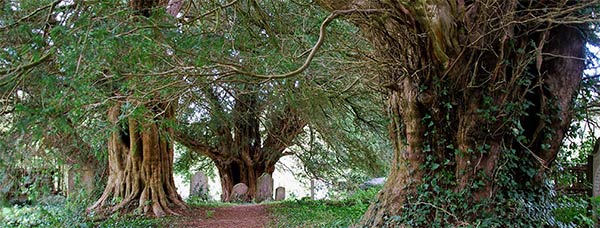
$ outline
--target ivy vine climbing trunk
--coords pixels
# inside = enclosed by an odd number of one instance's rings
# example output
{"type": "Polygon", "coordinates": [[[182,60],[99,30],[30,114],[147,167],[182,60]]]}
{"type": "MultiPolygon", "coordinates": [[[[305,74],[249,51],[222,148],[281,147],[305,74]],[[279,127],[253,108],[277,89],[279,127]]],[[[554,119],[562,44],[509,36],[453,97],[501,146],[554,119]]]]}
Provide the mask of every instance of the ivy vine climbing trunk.
{"type": "Polygon", "coordinates": [[[546,171],[555,159],[566,130],[570,124],[572,102],[580,83],[585,65],[586,24],[573,18],[587,18],[571,8],[585,9],[594,5],[592,1],[569,2],[545,1],[381,1],[334,1],[320,0],[320,5],[333,12],[356,12],[345,17],[361,28],[363,34],[372,42],[379,62],[384,66],[379,73],[381,84],[387,89],[389,97],[388,106],[391,122],[389,129],[395,152],[391,173],[376,202],[367,211],[359,225],[372,227],[391,226],[426,226],[434,222],[460,226],[477,224],[483,220],[510,221],[536,219],[522,215],[526,212],[525,206],[514,202],[530,201],[536,205],[542,197],[546,171]]]}
{"type": "Polygon", "coordinates": [[[123,115],[121,107],[123,103],[118,103],[111,107],[108,113],[108,119],[117,129],[112,134],[108,143],[108,151],[109,173],[107,185],[100,199],[88,209],[103,212],[110,214],[119,211],[131,211],[136,208],[145,213],[151,213],[158,217],[176,214],[170,207],[176,206],[182,208],[187,208],[176,190],[173,177],[173,142],[171,141],[172,129],[163,125],[160,121],[174,118],[174,107],[168,103],[161,103],[151,106],[144,119],[130,117],[123,121],[119,121],[119,117],[123,115]]]}

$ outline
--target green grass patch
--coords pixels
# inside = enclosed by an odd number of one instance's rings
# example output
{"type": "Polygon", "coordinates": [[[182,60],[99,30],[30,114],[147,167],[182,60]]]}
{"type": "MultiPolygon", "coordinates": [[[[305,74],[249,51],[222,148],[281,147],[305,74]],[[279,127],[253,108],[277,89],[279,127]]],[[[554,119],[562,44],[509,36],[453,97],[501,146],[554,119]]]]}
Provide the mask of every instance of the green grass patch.
{"type": "Polygon", "coordinates": [[[367,190],[357,192],[343,200],[310,200],[306,199],[285,201],[271,204],[269,208],[270,213],[273,217],[271,227],[347,227],[358,222],[362,215],[366,212],[372,200],[374,200],[379,188],[372,188],[367,190]]]}
{"type": "Polygon", "coordinates": [[[191,197],[186,200],[186,202],[189,206],[198,207],[226,207],[238,205],[240,204],[234,203],[224,202],[209,200],[208,201],[203,199],[199,197],[191,197]]]}

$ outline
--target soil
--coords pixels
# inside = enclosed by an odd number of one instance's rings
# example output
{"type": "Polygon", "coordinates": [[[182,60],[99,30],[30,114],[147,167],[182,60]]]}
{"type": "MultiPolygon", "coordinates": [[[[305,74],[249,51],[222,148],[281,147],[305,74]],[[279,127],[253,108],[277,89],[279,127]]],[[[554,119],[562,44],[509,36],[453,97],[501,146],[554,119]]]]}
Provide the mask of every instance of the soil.
{"type": "Polygon", "coordinates": [[[169,224],[170,227],[199,227],[222,228],[260,228],[265,227],[268,221],[268,213],[266,205],[236,205],[238,206],[222,207],[214,207],[192,208],[183,212],[178,212],[183,215],[175,218],[174,221],[169,224]]]}

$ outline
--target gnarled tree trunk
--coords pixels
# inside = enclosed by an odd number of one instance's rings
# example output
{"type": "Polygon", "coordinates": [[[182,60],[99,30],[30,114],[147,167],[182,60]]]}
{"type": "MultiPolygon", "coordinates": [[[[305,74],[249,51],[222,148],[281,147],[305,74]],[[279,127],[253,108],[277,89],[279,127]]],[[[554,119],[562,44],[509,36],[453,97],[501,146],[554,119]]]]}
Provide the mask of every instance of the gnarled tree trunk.
{"type": "MultiPolygon", "coordinates": [[[[526,218],[523,214],[516,215],[509,203],[520,201],[515,197],[540,194],[546,171],[555,158],[570,121],[572,101],[575,95],[585,67],[585,47],[584,26],[554,23],[570,16],[577,18],[577,13],[566,11],[574,6],[552,1],[432,1],[404,2],[400,1],[323,1],[319,4],[332,11],[358,12],[348,16],[372,42],[379,59],[386,67],[379,72],[381,83],[389,90],[390,133],[395,152],[391,173],[376,203],[372,204],[359,225],[372,227],[391,226],[424,226],[435,221],[445,224],[464,225],[498,216],[526,218]],[[359,13],[361,9],[378,9],[376,13],[369,14],[359,13]]],[[[590,4],[584,1],[577,4],[590,4]]]]}
{"type": "MultiPolygon", "coordinates": [[[[232,200],[231,196],[233,186],[239,183],[243,183],[248,186],[248,197],[245,201],[252,201],[257,195],[257,179],[264,173],[272,174],[275,169],[275,165],[281,157],[287,155],[285,149],[293,144],[294,138],[302,132],[306,122],[298,110],[290,107],[268,113],[267,119],[270,124],[265,132],[260,132],[260,119],[262,106],[258,103],[258,92],[245,92],[237,96],[234,108],[229,115],[231,125],[224,121],[214,133],[217,143],[212,145],[202,137],[198,137],[183,125],[175,133],[176,140],[180,143],[202,156],[207,156],[214,162],[218,169],[222,188],[222,200],[226,202],[232,200]]],[[[211,114],[213,118],[226,116],[224,108],[219,105],[219,100],[209,88],[205,92],[212,105],[211,114]]]]}
{"type": "Polygon", "coordinates": [[[108,113],[108,120],[118,128],[113,133],[109,141],[108,148],[109,173],[107,185],[100,199],[88,209],[102,212],[113,213],[119,211],[127,212],[137,208],[144,213],[151,213],[158,217],[177,214],[170,208],[174,206],[186,208],[185,204],[176,191],[173,176],[173,142],[171,141],[172,129],[160,124],[161,120],[174,118],[174,107],[168,103],[162,103],[146,107],[153,111],[148,111],[145,119],[141,120],[129,117],[124,123],[118,119],[122,115],[121,102],[111,107],[108,113]]]}
{"type": "MultiPolygon", "coordinates": [[[[88,209],[110,214],[118,211],[127,212],[137,209],[145,214],[152,214],[157,217],[162,217],[166,215],[177,215],[171,208],[175,206],[181,208],[187,207],[177,192],[175,187],[173,175],[173,129],[165,125],[164,120],[175,120],[175,110],[172,104],[168,102],[159,102],[143,104],[144,113],[143,117],[128,117],[123,121],[118,120],[124,114],[122,109],[123,103],[119,102],[111,107],[108,112],[108,119],[116,128],[108,142],[108,160],[109,172],[108,181],[102,196],[88,209]]],[[[149,17],[155,8],[161,6],[166,6],[169,1],[165,0],[131,0],[128,5],[140,16],[149,17]]],[[[178,13],[179,7],[172,7],[169,13],[174,16],[178,13]]],[[[139,104],[133,99],[129,99],[128,103],[139,104]]]]}
{"type": "Polygon", "coordinates": [[[222,201],[227,202],[231,201],[233,186],[238,183],[245,183],[248,187],[248,198],[241,200],[248,201],[254,199],[257,193],[257,179],[264,173],[273,174],[275,167],[274,162],[268,162],[273,164],[268,167],[265,167],[265,163],[260,162],[250,167],[246,166],[245,164],[238,161],[232,161],[228,163],[215,163],[218,170],[221,183],[222,193],[222,201]]]}

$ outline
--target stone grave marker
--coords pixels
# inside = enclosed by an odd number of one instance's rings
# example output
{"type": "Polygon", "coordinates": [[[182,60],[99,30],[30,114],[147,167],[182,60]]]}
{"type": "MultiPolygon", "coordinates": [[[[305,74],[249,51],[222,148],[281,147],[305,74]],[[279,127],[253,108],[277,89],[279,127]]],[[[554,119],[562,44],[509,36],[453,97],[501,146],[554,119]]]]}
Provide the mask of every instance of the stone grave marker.
{"type": "Polygon", "coordinates": [[[275,200],[278,201],[285,200],[285,188],[281,186],[279,187],[277,187],[275,193],[276,191],[275,196],[275,200]]]}
{"type": "Polygon", "coordinates": [[[239,184],[234,185],[232,190],[231,197],[231,201],[245,201],[247,198],[247,194],[248,188],[246,184],[242,183],[237,183],[239,184]]]}
{"type": "Polygon", "coordinates": [[[273,180],[270,174],[266,173],[264,173],[258,178],[257,183],[257,189],[256,202],[270,201],[273,200],[273,180]]]}
{"type": "Polygon", "coordinates": [[[68,170],[67,175],[67,196],[72,197],[76,195],[79,191],[84,190],[87,194],[91,194],[95,187],[95,173],[93,169],[89,167],[83,166],[81,167],[72,167],[68,170]]]}
{"type": "Polygon", "coordinates": [[[208,178],[204,173],[200,172],[196,172],[192,177],[191,179],[190,186],[190,197],[195,196],[202,198],[200,199],[208,200],[209,193],[208,184],[208,178]]]}
{"type": "MultiPolygon", "coordinates": [[[[592,178],[592,197],[596,197],[600,196],[600,139],[598,139],[595,144],[593,153],[591,161],[592,168],[591,172],[592,178]]],[[[599,226],[598,221],[599,216],[597,213],[593,213],[593,217],[596,223],[596,227],[598,227],[599,226]]],[[[594,208],[593,212],[596,212],[598,208],[594,208]]]]}

